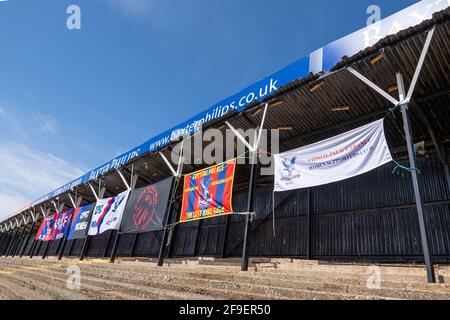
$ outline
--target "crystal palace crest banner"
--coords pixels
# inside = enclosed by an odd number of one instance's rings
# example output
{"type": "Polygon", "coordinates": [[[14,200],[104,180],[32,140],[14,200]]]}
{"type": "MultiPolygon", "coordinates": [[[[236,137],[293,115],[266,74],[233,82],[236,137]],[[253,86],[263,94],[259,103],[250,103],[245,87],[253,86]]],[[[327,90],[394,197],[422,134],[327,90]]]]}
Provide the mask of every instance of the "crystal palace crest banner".
{"type": "Polygon", "coordinates": [[[53,231],[55,220],[55,215],[53,215],[49,217],[45,217],[42,221],[41,225],[36,235],[36,240],[47,241],[53,240],[53,231]]]}
{"type": "Polygon", "coordinates": [[[207,218],[215,217],[233,213],[232,204],[232,195],[234,178],[236,163],[235,159],[223,163],[200,171],[185,175],[184,180],[182,208],[180,222],[187,222],[207,218]]]}
{"type": "Polygon", "coordinates": [[[383,165],[393,160],[386,141],[384,131],[384,122],[383,119],[337,136],[311,145],[281,154],[275,156],[275,192],[279,192],[317,186],[331,183],[343,180],[363,174],[383,165]]]}
{"type": "Polygon", "coordinates": [[[62,239],[68,232],[72,218],[72,216],[74,211],[75,210],[71,209],[70,210],[63,212],[56,213],[55,215],[52,238],[56,241],[62,239]]]}
{"type": "Polygon", "coordinates": [[[119,230],[122,218],[122,217],[129,193],[129,191],[125,191],[125,192],[110,198],[98,200],[94,209],[91,220],[88,233],[89,236],[100,234],[108,230],[119,230]]]}
{"type": "Polygon", "coordinates": [[[142,188],[132,190],[126,206],[122,221],[121,228],[121,233],[138,233],[158,231],[164,229],[164,219],[170,195],[172,182],[173,178],[172,177],[156,183],[142,188]]]}

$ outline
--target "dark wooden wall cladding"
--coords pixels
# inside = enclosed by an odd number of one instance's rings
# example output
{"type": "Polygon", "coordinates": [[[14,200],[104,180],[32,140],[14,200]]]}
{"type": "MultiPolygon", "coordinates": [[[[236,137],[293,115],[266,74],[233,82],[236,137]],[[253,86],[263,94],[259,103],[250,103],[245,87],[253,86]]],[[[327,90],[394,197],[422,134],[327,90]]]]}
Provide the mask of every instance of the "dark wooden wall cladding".
{"type": "MultiPolygon", "coordinates": [[[[285,257],[308,258],[321,260],[387,262],[422,262],[422,256],[419,231],[410,174],[405,171],[392,172],[392,163],[367,174],[341,182],[314,188],[276,194],[275,201],[275,237],[273,231],[272,202],[272,187],[257,187],[256,215],[252,227],[250,242],[250,256],[263,257],[285,257]]],[[[240,257],[242,248],[244,216],[233,216],[216,218],[177,225],[174,231],[168,256],[175,257],[212,256],[217,257],[240,257]]],[[[450,262],[450,198],[442,165],[437,161],[422,160],[420,164],[422,188],[426,204],[426,219],[434,261],[442,263],[450,262]]],[[[162,232],[151,233],[121,235],[118,242],[118,256],[158,257],[162,232]]],[[[116,231],[90,238],[86,256],[95,257],[110,256],[116,231]]],[[[64,250],[64,256],[79,256],[84,240],[67,241],[64,250]]],[[[234,194],[233,203],[236,213],[245,211],[247,195],[245,190],[234,194]]],[[[24,256],[29,255],[31,248],[36,255],[44,254],[46,244],[31,239],[24,250],[24,256]]],[[[47,256],[56,256],[59,245],[58,241],[48,243],[47,256]]],[[[26,237],[14,245],[21,246],[26,237]]],[[[0,249],[5,252],[5,240],[0,249]]]]}

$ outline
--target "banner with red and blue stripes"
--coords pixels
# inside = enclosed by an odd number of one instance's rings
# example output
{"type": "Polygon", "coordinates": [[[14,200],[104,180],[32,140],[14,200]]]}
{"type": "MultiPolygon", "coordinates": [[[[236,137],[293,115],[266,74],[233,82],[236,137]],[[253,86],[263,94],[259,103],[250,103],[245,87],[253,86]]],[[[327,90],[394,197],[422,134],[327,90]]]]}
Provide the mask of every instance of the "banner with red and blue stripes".
{"type": "Polygon", "coordinates": [[[44,217],[35,238],[36,240],[47,241],[53,240],[53,235],[54,235],[53,231],[56,215],[56,214],[49,217],[44,217]]]}
{"type": "Polygon", "coordinates": [[[184,176],[184,182],[182,208],[180,222],[186,222],[225,215],[233,213],[232,204],[232,196],[233,186],[236,164],[236,159],[231,160],[206,169],[189,174],[184,176]]]}

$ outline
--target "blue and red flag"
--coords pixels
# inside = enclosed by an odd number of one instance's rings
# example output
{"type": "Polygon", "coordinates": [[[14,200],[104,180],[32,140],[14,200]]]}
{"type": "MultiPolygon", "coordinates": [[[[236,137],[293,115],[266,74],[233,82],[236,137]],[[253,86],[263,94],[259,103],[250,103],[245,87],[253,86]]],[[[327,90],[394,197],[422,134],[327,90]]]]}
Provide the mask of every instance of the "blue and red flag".
{"type": "Polygon", "coordinates": [[[40,227],[36,235],[36,240],[47,241],[53,240],[53,231],[56,213],[55,215],[48,217],[47,217],[43,219],[40,227]]]}
{"type": "Polygon", "coordinates": [[[60,212],[55,214],[54,223],[52,234],[52,240],[59,240],[63,238],[68,232],[71,222],[74,209],[69,209],[68,211],[60,212]]]}
{"type": "Polygon", "coordinates": [[[233,213],[232,204],[232,196],[233,186],[236,164],[236,158],[226,162],[200,171],[185,175],[184,180],[183,196],[182,209],[180,218],[180,222],[186,222],[225,215],[233,213]]]}

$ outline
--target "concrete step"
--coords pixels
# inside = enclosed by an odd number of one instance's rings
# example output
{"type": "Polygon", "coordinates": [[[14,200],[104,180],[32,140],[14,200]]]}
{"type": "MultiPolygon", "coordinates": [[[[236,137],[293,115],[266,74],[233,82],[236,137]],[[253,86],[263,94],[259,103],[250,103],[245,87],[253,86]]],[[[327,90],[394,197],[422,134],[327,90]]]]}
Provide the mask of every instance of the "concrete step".
{"type": "Polygon", "coordinates": [[[64,259],[60,261],[53,257],[44,260],[40,258],[24,259],[25,258],[0,258],[0,279],[9,281],[9,285],[0,289],[0,298],[9,298],[34,299],[45,296],[40,293],[47,293],[46,299],[207,299],[306,299],[311,300],[366,299],[450,299],[450,286],[445,284],[428,285],[420,274],[420,268],[409,270],[403,267],[381,266],[383,280],[380,289],[368,289],[366,284],[367,274],[359,274],[368,266],[353,266],[347,269],[334,265],[321,265],[317,262],[283,262],[265,259],[251,262],[256,266],[249,272],[239,272],[238,266],[232,267],[237,261],[222,261],[223,264],[214,264],[214,259],[204,259],[190,260],[180,259],[170,262],[163,267],[157,267],[155,261],[147,260],[133,261],[129,259],[119,259],[115,264],[111,264],[105,259],[88,259],[81,262],[76,259],[64,259]],[[80,267],[82,279],[82,291],[74,291],[66,288],[67,266],[76,265],[80,267]],[[17,295],[9,289],[14,281],[25,291],[22,296],[17,295]],[[30,290],[34,286],[36,293],[30,295],[26,290],[30,290]]]}
{"type": "MultiPolygon", "coordinates": [[[[255,284],[254,281],[247,281],[242,283],[219,280],[215,280],[201,279],[201,275],[193,279],[192,278],[167,276],[162,273],[158,275],[146,273],[139,274],[135,271],[120,271],[104,270],[100,268],[95,269],[92,265],[82,266],[83,279],[94,276],[108,279],[112,278],[121,282],[126,281],[135,285],[141,284],[145,282],[147,286],[162,288],[170,288],[179,291],[187,290],[186,287],[192,292],[192,290],[196,291],[201,290],[205,293],[220,298],[236,299],[243,298],[262,298],[266,297],[288,299],[286,298],[297,299],[381,299],[382,297],[371,295],[364,295],[360,293],[351,295],[350,294],[331,292],[326,292],[309,288],[304,290],[297,288],[285,288],[273,285],[275,284],[267,285],[255,284]]],[[[49,267],[50,268],[55,268],[55,272],[63,272],[56,267],[49,267]]]]}
{"type": "MultiPolygon", "coordinates": [[[[351,293],[347,286],[325,285],[318,283],[294,282],[263,279],[262,278],[256,279],[246,274],[238,277],[227,277],[223,278],[221,274],[216,274],[205,276],[203,273],[186,275],[181,273],[174,274],[161,269],[141,271],[131,270],[127,270],[127,267],[118,269],[110,265],[103,265],[97,267],[90,265],[82,267],[82,275],[95,275],[99,277],[113,278],[122,277],[120,281],[127,281],[135,283],[141,283],[151,278],[152,282],[147,284],[158,287],[167,286],[164,282],[170,282],[170,285],[187,286],[191,288],[200,286],[209,290],[219,288],[228,292],[233,291],[241,293],[243,292],[276,298],[307,299],[380,299],[385,298],[396,299],[397,295],[392,295],[388,297],[380,296],[376,291],[370,291],[366,288],[359,288],[355,287],[351,293]]],[[[404,298],[414,298],[413,296],[404,294],[404,298]]]]}
{"type": "MultiPolygon", "coordinates": [[[[95,283],[99,285],[106,285],[114,287],[117,291],[120,286],[121,290],[131,290],[131,293],[141,295],[150,292],[154,294],[153,296],[146,295],[145,298],[150,299],[158,299],[158,297],[173,299],[207,299],[211,296],[221,299],[263,299],[268,297],[251,293],[228,290],[217,288],[209,288],[196,285],[186,286],[186,283],[179,284],[171,283],[168,278],[161,282],[152,281],[147,279],[137,279],[131,274],[121,278],[117,277],[116,273],[109,270],[101,272],[97,270],[94,272],[88,272],[90,266],[82,266],[82,278],[84,282],[95,283]]],[[[60,279],[65,279],[64,271],[58,268],[48,266],[48,272],[53,273],[60,272],[60,279]]],[[[22,272],[30,272],[25,270],[22,272]]]]}
{"type": "MultiPolygon", "coordinates": [[[[86,276],[83,271],[82,276],[81,291],[89,294],[94,299],[108,300],[111,299],[128,299],[132,300],[143,299],[182,299],[195,298],[199,299],[204,297],[198,296],[188,297],[178,293],[157,288],[150,288],[138,285],[134,285],[124,282],[108,281],[97,276],[86,276]]],[[[21,273],[27,274],[30,278],[45,282],[51,282],[57,284],[62,287],[66,284],[67,276],[64,269],[49,266],[48,268],[38,270],[31,267],[18,267],[21,273]]]]}
{"type": "MultiPolygon", "coordinates": [[[[184,275],[194,275],[202,274],[209,275],[213,277],[228,277],[228,280],[232,279],[238,275],[243,275],[248,274],[257,277],[294,281],[302,280],[304,282],[320,282],[334,284],[342,284],[367,287],[367,274],[341,273],[337,273],[322,271],[313,271],[309,270],[305,271],[297,269],[295,272],[290,270],[271,270],[262,269],[256,272],[243,273],[232,270],[221,268],[214,268],[195,266],[182,266],[176,265],[162,267],[163,269],[168,267],[171,273],[181,273],[184,275]]],[[[450,285],[444,284],[428,285],[424,278],[413,275],[395,275],[391,274],[385,275],[382,269],[382,287],[396,289],[400,289],[404,288],[409,289],[439,291],[446,292],[450,291],[450,285]]],[[[160,270],[160,268],[151,263],[121,261],[112,266],[106,263],[99,265],[105,268],[114,268],[112,269],[133,267],[137,264],[148,272],[153,269],[160,270]]]]}
{"type": "MultiPolygon", "coordinates": [[[[447,299],[450,295],[450,289],[440,287],[433,291],[429,286],[424,290],[417,288],[403,288],[400,286],[391,288],[385,287],[376,290],[367,288],[366,283],[356,284],[356,285],[343,282],[327,282],[322,279],[305,279],[301,278],[291,279],[284,279],[277,277],[272,278],[254,274],[245,274],[241,273],[237,274],[205,273],[194,273],[170,272],[170,277],[181,282],[186,282],[191,281],[197,283],[212,281],[221,281],[224,283],[239,283],[242,289],[243,284],[250,285],[260,285],[269,288],[285,288],[290,289],[303,290],[360,296],[385,297],[395,299],[447,299]]],[[[167,272],[163,272],[160,270],[149,269],[144,271],[132,271],[136,274],[140,274],[153,277],[166,277],[167,272]]],[[[107,269],[98,268],[93,266],[89,268],[89,272],[98,272],[107,269]]],[[[127,272],[126,268],[117,268],[115,272],[127,272]]]]}
{"type": "MultiPolygon", "coordinates": [[[[279,271],[270,272],[262,271],[250,273],[231,272],[214,268],[208,268],[207,272],[198,269],[198,267],[190,268],[185,267],[181,268],[168,267],[168,272],[172,274],[178,273],[183,277],[192,277],[196,278],[200,277],[219,280],[248,282],[261,281],[266,278],[266,284],[269,280],[271,285],[275,285],[277,280],[284,285],[288,285],[293,282],[301,288],[310,284],[319,285],[320,288],[324,287],[331,288],[335,291],[340,292],[349,292],[357,294],[365,293],[374,294],[371,290],[367,289],[365,278],[359,279],[338,277],[334,274],[330,273],[326,274],[321,273],[305,274],[298,275],[286,274],[279,271]],[[251,275],[250,280],[246,280],[246,275],[251,275]]],[[[414,294],[418,295],[422,294],[420,291],[425,291],[424,294],[428,291],[433,292],[442,292],[448,295],[449,289],[447,285],[429,285],[423,282],[413,283],[405,282],[405,277],[402,277],[400,282],[394,282],[382,281],[382,287],[384,291],[394,293],[394,295],[388,297],[398,297],[398,291],[405,289],[413,290],[414,294]]],[[[96,268],[103,268],[115,272],[120,269],[128,270],[128,268],[135,268],[137,264],[122,263],[111,265],[101,260],[96,264],[96,268]]],[[[152,265],[143,263],[141,265],[145,273],[160,272],[162,268],[157,268],[152,265]]],[[[402,295],[402,298],[409,298],[409,293],[402,295]]],[[[94,261],[87,261],[82,263],[94,264],[94,261]]],[[[440,298],[439,293],[434,298],[440,298]]],[[[46,263],[41,260],[41,263],[46,263]]]]}
{"type": "Polygon", "coordinates": [[[52,283],[51,281],[43,281],[35,277],[31,277],[20,270],[14,269],[9,269],[10,272],[2,274],[2,282],[5,278],[9,281],[16,282],[15,290],[27,290],[31,292],[36,291],[40,293],[38,297],[34,298],[27,297],[27,299],[36,300],[88,300],[90,296],[75,291],[73,292],[67,289],[60,286],[56,283],[52,283]]]}

